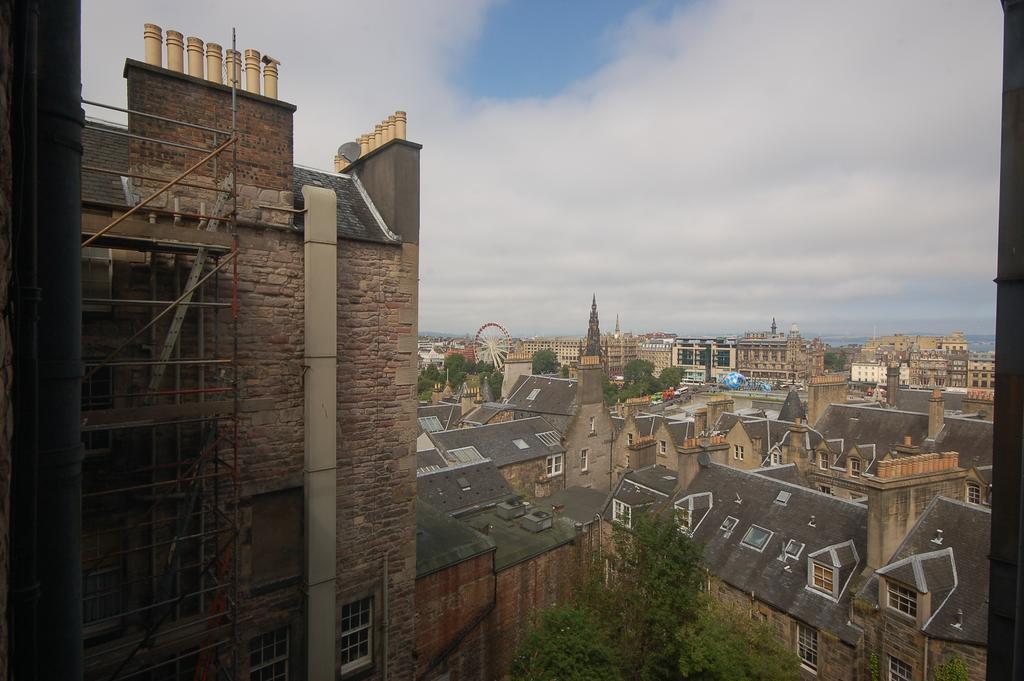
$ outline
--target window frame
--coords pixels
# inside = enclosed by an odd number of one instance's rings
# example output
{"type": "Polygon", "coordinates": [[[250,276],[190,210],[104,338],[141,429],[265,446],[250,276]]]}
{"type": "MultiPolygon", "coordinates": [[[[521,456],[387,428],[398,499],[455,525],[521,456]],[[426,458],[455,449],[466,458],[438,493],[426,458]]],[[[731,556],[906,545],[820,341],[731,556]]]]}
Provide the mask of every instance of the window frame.
{"type": "Polygon", "coordinates": [[[613,498],[612,502],[612,519],[623,524],[626,528],[631,528],[631,518],[632,506],[613,498]]]}
{"type": "Polygon", "coordinates": [[[735,530],[737,526],[739,521],[737,517],[731,516],[727,516],[723,521],[719,529],[724,532],[725,532],[727,536],[732,534],[735,530]]]}
{"type": "Polygon", "coordinates": [[[751,524],[746,531],[740,541],[741,545],[753,550],[760,552],[763,552],[767,547],[775,533],[768,529],[755,524],[751,524]],[[767,534],[760,546],[747,541],[748,536],[756,529],[767,534]]]}
{"type": "Polygon", "coordinates": [[[967,484],[967,490],[966,495],[968,503],[979,505],[982,503],[981,486],[977,483],[970,480],[967,484]],[[977,498],[976,500],[972,499],[972,492],[976,494],[977,498]]]}
{"type": "Polygon", "coordinates": [[[856,457],[852,457],[850,460],[850,475],[853,477],[861,477],[861,463],[860,459],[856,457]]]}
{"type": "Polygon", "coordinates": [[[563,473],[564,469],[564,464],[563,455],[559,453],[547,455],[545,462],[547,477],[554,477],[563,473]]]}
{"type": "Polygon", "coordinates": [[[738,460],[742,461],[745,460],[745,446],[738,444],[733,444],[733,452],[734,460],[738,460]]]}
{"type": "Polygon", "coordinates": [[[908,617],[917,619],[918,592],[892,580],[886,579],[886,604],[887,608],[908,617]],[[905,608],[899,606],[905,604],[905,608]]]}
{"type": "Polygon", "coordinates": [[[589,434],[596,434],[597,431],[596,426],[596,416],[590,416],[588,424],[589,424],[589,434]]]}
{"type": "Polygon", "coordinates": [[[834,567],[811,559],[811,565],[810,586],[814,589],[834,596],[835,592],[836,576],[834,567]]]}
{"type": "MultiPolygon", "coordinates": [[[[375,642],[374,628],[375,623],[374,619],[375,611],[374,596],[371,594],[348,602],[342,605],[342,613],[339,623],[339,632],[338,645],[342,661],[340,670],[342,675],[372,667],[375,656],[374,646],[375,642]],[[344,629],[345,608],[349,608],[365,602],[369,613],[366,624],[361,624],[354,628],[344,629]],[[367,653],[347,662],[343,661],[347,651],[354,646],[345,642],[346,637],[359,636],[364,630],[366,634],[366,643],[367,653]]],[[[361,642],[357,641],[356,646],[361,642]]]]}
{"type": "Polygon", "coordinates": [[[798,621],[797,626],[797,652],[801,667],[817,675],[819,652],[818,647],[819,643],[817,630],[798,621]]]}
{"type": "Polygon", "coordinates": [[[580,449],[580,468],[581,472],[585,472],[589,470],[589,448],[585,447],[580,449]]]}
{"type": "Polygon", "coordinates": [[[271,631],[260,634],[250,639],[249,645],[250,667],[250,681],[287,681],[289,677],[289,664],[290,644],[289,627],[285,625],[271,631]],[[273,655],[267,659],[263,658],[262,653],[268,647],[264,644],[267,637],[273,637],[270,641],[270,647],[273,651],[273,655]],[[283,655],[276,654],[276,647],[279,640],[276,636],[283,632],[284,651],[283,655]],[[281,662],[284,662],[283,677],[273,671],[274,666],[281,662]],[[253,662],[253,654],[260,652],[260,660],[257,664],[253,662]],[[271,676],[267,676],[261,672],[270,669],[271,676]],[[255,643],[258,650],[253,650],[255,643]]]}
{"type": "Polygon", "coordinates": [[[823,452],[818,452],[818,468],[821,470],[829,470],[829,463],[827,454],[823,452]]]}
{"type": "Polygon", "coordinates": [[[659,454],[663,455],[667,455],[667,442],[664,440],[659,440],[659,454]]]}
{"type": "Polygon", "coordinates": [[[633,446],[634,442],[634,434],[631,432],[627,432],[627,446],[633,446]]]}
{"type": "Polygon", "coordinates": [[[887,675],[889,681],[912,681],[913,677],[913,667],[901,659],[889,654],[888,674],[887,675]],[[904,669],[897,668],[902,666],[904,669]]]}

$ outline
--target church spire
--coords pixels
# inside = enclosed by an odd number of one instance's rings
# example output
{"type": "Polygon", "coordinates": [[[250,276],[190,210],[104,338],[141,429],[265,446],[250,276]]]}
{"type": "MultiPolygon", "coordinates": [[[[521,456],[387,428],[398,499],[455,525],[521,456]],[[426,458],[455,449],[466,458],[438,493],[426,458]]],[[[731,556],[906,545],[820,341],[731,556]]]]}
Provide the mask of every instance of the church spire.
{"type": "Polygon", "coordinates": [[[615,330],[614,334],[615,338],[619,338],[621,333],[620,328],[620,322],[618,312],[616,315],[615,330]]]}
{"type": "Polygon", "coordinates": [[[777,327],[776,320],[773,316],[771,328],[771,333],[773,336],[777,334],[777,327]]]}
{"type": "Polygon", "coordinates": [[[601,356],[601,341],[597,308],[596,301],[596,293],[592,301],[592,305],[589,322],[586,342],[582,356],[601,356]]]}

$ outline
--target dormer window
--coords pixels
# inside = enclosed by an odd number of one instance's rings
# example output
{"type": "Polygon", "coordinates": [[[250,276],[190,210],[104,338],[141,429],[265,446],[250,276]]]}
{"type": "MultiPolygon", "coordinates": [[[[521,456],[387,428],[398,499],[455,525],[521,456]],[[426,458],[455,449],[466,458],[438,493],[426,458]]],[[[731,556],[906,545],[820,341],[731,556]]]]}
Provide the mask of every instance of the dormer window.
{"type": "Polygon", "coordinates": [[[980,485],[974,482],[967,482],[967,502],[974,504],[981,504],[981,489],[980,485]]]}
{"type": "Polygon", "coordinates": [[[683,507],[677,507],[677,519],[680,529],[688,533],[692,532],[692,513],[689,508],[683,507]]]}
{"type": "Polygon", "coordinates": [[[664,455],[667,453],[667,444],[665,440],[659,440],[659,454],[664,455]]]}
{"type": "Polygon", "coordinates": [[[620,522],[627,527],[631,527],[631,507],[617,499],[613,499],[612,512],[612,517],[614,521],[620,522]]]}
{"type": "Polygon", "coordinates": [[[733,446],[734,459],[743,461],[745,457],[745,449],[743,445],[735,444],[733,446]]]}
{"type": "Polygon", "coordinates": [[[725,532],[726,536],[729,536],[735,528],[738,523],[738,519],[731,516],[726,517],[721,526],[720,529],[725,532]]]}
{"type": "Polygon", "coordinates": [[[776,450],[771,453],[771,463],[774,465],[782,465],[783,460],[781,451],[776,450]]]}
{"type": "Polygon", "coordinates": [[[887,604],[889,608],[915,618],[917,614],[917,592],[890,581],[887,581],[887,604]]]}
{"type": "Polygon", "coordinates": [[[827,454],[822,452],[818,456],[818,465],[819,469],[823,470],[827,470],[829,467],[828,457],[827,454]]]}
{"type": "Polygon", "coordinates": [[[834,595],[835,577],[834,568],[812,560],[811,586],[830,595],[834,595]]]}
{"type": "Polygon", "coordinates": [[[861,462],[859,458],[851,458],[849,464],[849,472],[852,477],[860,477],[861,473],[861,462]]]}

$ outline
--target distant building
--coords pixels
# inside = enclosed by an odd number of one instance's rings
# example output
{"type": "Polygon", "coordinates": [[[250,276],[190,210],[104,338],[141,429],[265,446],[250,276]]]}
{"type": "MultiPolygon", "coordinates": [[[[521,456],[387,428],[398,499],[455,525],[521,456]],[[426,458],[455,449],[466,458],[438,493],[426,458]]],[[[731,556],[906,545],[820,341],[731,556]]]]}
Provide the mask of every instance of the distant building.
{"type": "Polygon", "coordinates": [[[995,385],[995,360],[994,353],[973,353],[969,356],[968,365],[968,374],[967,387],[972,388],[979,388],[994,389],[995,385]]]}
{"type": "Polygon", "coordinates": [[[534,337],[519,341],[517,352],[532,355],[541,350],[550,350],[554,352],[560,364],[564,366],[573,366],[578,363],[580,355],[580,348],[581,338],[577,336],[555,336],[551,337],[534,337]]]}
{"type": "MultiPolygon", "coordinates": [[[[887,365],[884,361],[854,361],[851,365],[851,381],[855,383],[864,383],[876,385],[886,383],[887,373],[887,365]]],[[[901,385],[910,385],[910,367],[906,364],[900,364],[900,381],[901,385]]]]}
{"type": "Polygon", "coordinates": [[[824,373],[824,344],[819,338],[808,341],[803,339],[796,324],[791,325],[788,335],[778,333],[776,324],[773,318],[771,332],[748,333],[737,341],[736,369],[749,378],[783,384],[806,382],[812,377],[824,373]]]}
{"type": "Polygon", "coordinates": [[[639,343],[637,355],[639,359],[650,362],[654,366],[654,376],[660,376],[662,370],[673,365],[673,347],[675,342],[675,338],[670,337],[668,338],[646,339],[639,343]]]}
{"type": "Polygon", "coordinates": [[[606,361],[606,370],[610,376],[623,375],[626,366],[629,362],[638,358],[639,354],[640,339],[630,333],[622,333],[620,329],[620,322],[617,314],[614,333],[602,335],[602,348],[606,361]]]}
{"type": "Polygon", "coordinates": [[[684,381],[697,382],[717,382],[720,378],[737,369],[737,341],[735,337],[687,336],[678,336],[675,341],[672,351],[673,366],[681,369],[684,381]]]}

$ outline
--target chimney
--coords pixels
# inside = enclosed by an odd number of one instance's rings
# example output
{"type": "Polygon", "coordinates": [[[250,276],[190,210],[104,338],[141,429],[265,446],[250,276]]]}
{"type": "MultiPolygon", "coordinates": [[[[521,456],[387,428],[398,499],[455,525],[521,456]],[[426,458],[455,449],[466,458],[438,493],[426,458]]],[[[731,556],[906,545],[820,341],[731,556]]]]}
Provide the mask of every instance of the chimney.
{"type": "Polygon", "coordinates": [[[189,36],[186,40],[188,75],[201,79],[204,77],[203,60],[203,41],[197,37],[189,36]]]}
{"type": "Polygon", "coordinates": [[[241,88],[241,54],[236,50],[226,49],[227,73],[227,81],[226,85],[237,88],[241,88]]]}
{"type": "Polygon", "coordinates": [[[577,369],[577,401],[579,405],[601,404],[603,401],[602,368],[598,357],[585,356],[580,358],[580,362],[577,369]]]}
{"type": "Polygon", "coordinates": [[[207,42],[206,45],[206,76],[208,81],[220,84],[223,83],[222,62],[222,48],[219,44],[207,42]]]}
{"type": "Polygon", "coordinates": [[[144,59],[145,63],[162,68],[162,31],[161,27],[155,24],[147,23],[144,26],[144,59]]]}
{"type": "Polygon", "coordinates": [[[896,406],[900,382],[899,378],[900,372],[900,368],[898,364],[892,365],[887,366],[886,383],[887,403],[889,407],[895,408],[896,406]]]}
{"type": "Polygon", "coordinates": [[[708,411],[707,406],[694,410],[694,435],[698,437],[707,432],[708,430],[708,411]]]}
{"type": "Polygon", "coordinates": [[[807,391],[808,398],[807,411],[807,422],[809,426],[813,427],[832,403],[845,403],[848,390],[845,377],[838,374],[826,374],[813,377],[809,381],[807,391]]]}
{"type": "Polygon", "coordinates": [[[278,99],[278,83],[279,61],[268,56],[264,55],[262,59],[264,65],[264,95],[273,99],[278,99]]]}
{"type": "Polygon", "coordinates": [[[732,398],[726,397],[708,401],[706,406],[707,410],[707,429],[714,429],[721,414],[727,412],[731,412],[734,408],[734,402],[732,398]]]}
{"type": "Polygon", "coordinates": [[[944,420],[944,399],[940,390],[935,387],[929,399],[928,424],[928,438],[933,440],[943,428],[944,420]]]}
{"type": "Polygon", "coordinates": [[[245,49],[245,74],[246,72],[245,87],[246,91],[255,94],[260,94],[260,54],[257,50],[251,49],[245,49]]]}
{"type": "Polygon", "coordinates": [[[390,141],[395,138],[395,130],[396,126],[395,121],[395,116],[391,114],[384,123],[386,127],[385,141],[390,141]]]}
{"type": "Polygon", "coordinates": [[[396,124],[395,129],[395,137],[398,139],[406,139],[406,111],[395,111],[395,120],[396,124]]]}
{"type": "Polygon", "coordinates": [[[363,135],[359,136],[358,141],[360,148],[360,156],[366,155],[370,150],[370,145],[368,135],[363,135]]]}
{"type": "MultiPolygon", "coordinates": [[[[370,145],[370,153],[357,159],[346,171],[357,176],[389,229],[400,236],[405,244],[419,245],[420,225],[419,207],[420,171],[419,153],[421,145],[397,138],[387,145],[386,150],[376,151],[383,145],[384,125],[376,124],[370,145]]],[[[396,112],[395,117],[397,136],[399,116],[396,112]]]]}
{"type": "Polygon", "coordinates": [[[179,31],[169,30],[166,33],[167,69],[174,71],[184,73],[183,58],[183,36],[179,31]]]}

